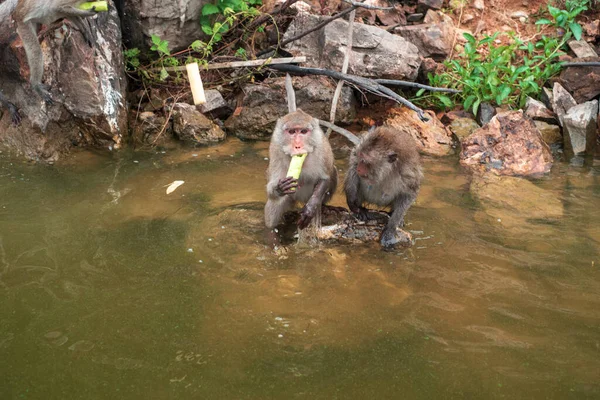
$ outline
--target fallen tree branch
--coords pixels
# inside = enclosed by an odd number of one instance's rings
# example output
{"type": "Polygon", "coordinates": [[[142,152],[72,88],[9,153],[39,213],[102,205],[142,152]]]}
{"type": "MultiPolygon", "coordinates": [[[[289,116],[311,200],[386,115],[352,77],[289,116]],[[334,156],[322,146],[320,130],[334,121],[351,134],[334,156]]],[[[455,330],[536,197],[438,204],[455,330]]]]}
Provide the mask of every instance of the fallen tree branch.
{"type": "MultiPolygon", "coordinates": [[[[238,61],[208,64],[204,66],[200,66],[200,70],[209,70],[229,68],[252,67],[258,67],[276,64],[299,63],[306,62],[306,56],[300,56],[298,57],[277,58],[242,61],[238,61]]],[[[187,66],[183,66],[169,67],[164,68],[167,71],[185,71],[187,66]]],[[[162,68],[155,68],[154,71],[160,71],[162,68]]]]}
{"type": "Polygon", "coordinates": [[[409,82],[397,80],[379,79],[375,79],[376,82],[383,85],[392,86],[399,86],[412,88],[419,89],[423,89],[434,92],[460,93],[461,91],[456,89],[444,88],[430,86],[417,83],[413,82],[409,82]]]}
{"type": "Polygon", "coordinates": [[[369,92],[379,96],[393,100],[416,112],[421,120],[425,122],[429,120],[421,109],[409,101],[399,95],[392,90],[382,85],[375,80],[371,79],[324,69],[316,68],[305,68],[287,64],[271,65],[269,68],[284,72],[290,72],[303,75],[323,75],[351,83],[369,92]]]}
{"type": "Polygon", "coordinates": [[[274,16],[280,14],[299,0],[287,0],[271,12],[267,14],[264,14],[254,20],[247,26],[245,28],[246,31],[250,31],[271,19],[274,16]]]}
{"type": "Polygon", "coordinates": [[[364,8],[370,10],[385,10],[383,11],[392,10],[396,9],[393,7],[383,7],[366,4],[352,0],[342,0],[345,2],[352,5],[352,6],[357,7],[364,8]]]}
{"type": "Polygon", "coordinates": [[[563,62],[560,67],[600,67],[600,62],[563,62]]]}
{"type": "Polygon", "coordinates": [[[355,135],[351,132],[343,128],[339,127],[332,123],[322,120],[318,120],[320,125],[322,125],[326,127],[331,130],[336,132],[347,138],[350,142],[356,145],[360,142],[360,139],[355,135]]]}

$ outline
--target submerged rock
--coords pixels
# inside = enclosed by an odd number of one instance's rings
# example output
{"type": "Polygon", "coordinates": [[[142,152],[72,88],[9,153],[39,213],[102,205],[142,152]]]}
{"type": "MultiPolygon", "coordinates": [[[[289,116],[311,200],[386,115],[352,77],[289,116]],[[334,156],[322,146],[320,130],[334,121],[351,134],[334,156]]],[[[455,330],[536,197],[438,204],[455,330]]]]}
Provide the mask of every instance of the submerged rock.
{"type": "MultiPolygon", "coordinates": [[[[243,90],[244,96],[242,104],[231,117],[226,120],[225,127],[231,133],[242,139],[259,140],[269,139],[278,119],[288,113],[284,82],[285,78],[270,78],[259,84],[250,84],[245,86],[243,90]]],[[[296,93],[297,107],[319,119],[328,120],[335,87],[330,80],[324,77],[305,76],[293,78],[293,85],[296,93]]],[[[356,115],[356,101],[350,88],[346,86],[342,89],[342,93],[337,107],[336,122],[347,123],[352,122],[356,115]]]]}
{"type": "Polygon", "coordinates": [[[563,118],[564,136],[565,149],[572,152],[576,155],[587,154],[594,154],[596,145],[598,109],[598,101],[594,100],[570,108],[563,118]]]}
{"type": "Polygon", "coordinates": [[[190,144],[203,145],[219,142],[224,140],[226,136],[225,132],[218,126],[197,110],[195,106],[183,103],[176,103],[173,107],[173,132],[179,139],[190,144]]]}
{"type": "Polygon", "coordinates": [[[552,145],[559,144],[563,142],[563,138],[560,127],[558,125],[552,124],[542,121],[533,121],[540,132],[545,143],[552,145]]]}
{"type": "Polygon", "coordinates": [[[173,139],[173,128],[171,123],[167,123],[166,118],[149,111],[138,113],[134,111],[131,114],[130,131],[133,142],[137,144],[147,145],[163,145],[168,141],[173,139]]]}
{"type": "Polygon", "coordinates": [[[543,140],[541,134],[531,119],[524,116],[522,111],[510,111],[498,114],[485,126],[475,131],[472,135],[462,142],[462,151],[460,155],[461,164],[478,171],[490,171],[499,175],[535,175],[549,172],[552,165],[553,160],[549,147],[543,140]]]}
{"type": "Polygon", "coordinates": [[[457,137],[461,141],[462,141],[469,136],[475,131],[480,128],[479,124],[474,120],[470,118],[458,118],[453,120],[449,126],[449,128],[457,137]]]}
{"type": "Polygon", "coordinates": [[[384,124],[409,133],[415,141],[420,153],[431,155],[440,156],[454,153],[454,141],[452,133],[438,120],[434,113],[430,111],[426,111],[429,121],[425,122],[421,121],[415,112],[405,107],[395,107],[390,112],[390,116],[385,120],[384,124]]]}
{"type": "MultiPolygon", "coordinates": [[[[371,78],[383,78],[407,80],[415,80],[421,63],[417,47],[403,38],[392,34],[383,29],[373,26],[362,24],[354,24],[352,51],[349,63],[348,73],[371,78]]],[[[307,61],[303,66],[324,68],[338,71],[341,70],[346,49],[348,22],[339,18],[324,27],[302,38],[287,45],[284,49],[294,55],[307,56],[307,61]]],[[[310,29],[322,22],[327,17],[312,15],[303,15],[295,18],[284,35],[285,40],[310,29]]]]}

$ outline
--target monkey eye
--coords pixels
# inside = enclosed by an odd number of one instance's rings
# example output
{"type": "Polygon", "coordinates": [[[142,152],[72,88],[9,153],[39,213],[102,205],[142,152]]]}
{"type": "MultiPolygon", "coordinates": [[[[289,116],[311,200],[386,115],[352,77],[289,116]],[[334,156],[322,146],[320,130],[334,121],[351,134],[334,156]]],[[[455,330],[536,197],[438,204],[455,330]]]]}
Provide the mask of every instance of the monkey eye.
{"type": "Polygon", "coordinates": [[[389,163],[392,163],[396,161],[398,157],[398,155],[394,153],[388,155],[388,159],[389,163]]]}
{"type": "Polygon", "coordinates": [[[301,134],[305,134],[308,133],[308,129],[301,129],[300,132],[301,134]]]}
{"type": "Polygon", "coordinates": [[[288,133],[292,135],[296,133],[296,130],[294,129],[290,129],[289,128],[288,133]]]}

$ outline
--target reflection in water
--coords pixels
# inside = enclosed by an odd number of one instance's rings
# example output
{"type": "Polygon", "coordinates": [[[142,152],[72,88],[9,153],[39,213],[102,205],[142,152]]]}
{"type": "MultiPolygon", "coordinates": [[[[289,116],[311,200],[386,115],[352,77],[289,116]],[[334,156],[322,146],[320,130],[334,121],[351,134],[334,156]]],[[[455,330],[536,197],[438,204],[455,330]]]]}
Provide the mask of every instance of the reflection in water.
{"type": "MultiPolygon", "coordinates": [[[[0,318],[1,398],[208,398],[213,399],[264,398],[600,398],[600,187],[597,170],[558,164],[550,176],[534,182],[510,179],[492,180],[469,177],[453,159],[425,159],[426,179],[419,198],[407,215],[407,227],[417,240],[414,247],[392,253],[381,252],[376,244],[291,248],[274,255],[262,243],[266,143],[250,144],[233,140],[224,146],[154,153],[80,154],[58,166],[29,165],[0,154],[0,318]],[[177,179],[186,183],[167,196],[166,186],[177,179]]],[[[343,196],[338,192],[333,205],[344,205],[343,196]]]]}

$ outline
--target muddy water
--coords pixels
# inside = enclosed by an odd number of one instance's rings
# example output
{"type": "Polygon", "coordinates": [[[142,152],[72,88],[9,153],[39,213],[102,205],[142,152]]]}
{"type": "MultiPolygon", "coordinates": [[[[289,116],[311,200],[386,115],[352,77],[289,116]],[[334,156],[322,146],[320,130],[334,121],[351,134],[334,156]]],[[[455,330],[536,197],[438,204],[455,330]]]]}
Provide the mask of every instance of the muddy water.
{"type": "MultiPolygon", "coordinates": [[[[426,180],[417,204],[410,211],[406,221],[417,242],[413,248],[393,253],[380,252],[376,244],[292,248],[276,256],[262,246],[262,211],[266,144],[230,143],[207,149],[146,153],[78,154],[59,166],[30,165],[0,153],[0,398],[5,399],[169,399],[173,398],[238,399],[302,398],[319,399],[423,399],[446,398],[573,399],[600,398],[600,167],[576,168],[560,163],[548,177],[533,183],[509,182],[508,188],[496,182],[473,183],[454,159],[426,159],[426,180]],[[186,182],[167,196],[166,186],[177,179],[186,182]]],[[[338,193],[334,203],[343,205],[343,197],[338,193]]]]}

